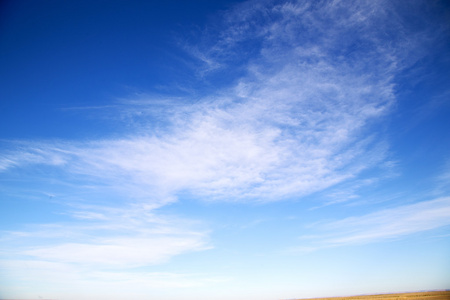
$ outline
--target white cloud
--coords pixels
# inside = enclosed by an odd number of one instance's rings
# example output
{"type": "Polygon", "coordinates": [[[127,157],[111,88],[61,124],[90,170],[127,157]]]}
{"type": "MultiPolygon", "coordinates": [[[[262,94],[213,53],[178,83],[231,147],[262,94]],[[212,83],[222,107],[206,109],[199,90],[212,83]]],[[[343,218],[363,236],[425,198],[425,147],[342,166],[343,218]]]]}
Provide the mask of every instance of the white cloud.
{"type": "MultiPolygon", "coordinates": [[[[67,144],[40,145],[39,154],[33,154],[36,163],[46,163],[48,157],[55,157],[64,162],[64,170],[69,174],[76,175],[123,189],[125,194],[133,195],[140,191],[148,191],[140,196],[148,201],[163,204],[171,200],[177,192],[186,190],[202,197],[219,198],[229,200],[250,198],[264,200],[278,200],[290,195],[302,195],[319,190],[351,177],[382,159],[387,151],[382,146],[372,142],[370,138],[360,141],[355,141],[368,117],[360,113],[365,107],[350,108],[346,107],[340,108],[326,103],[317,111],[308,107],[312,105],[308,98],[298,99],[299,103],[289,104],[289,95],[281,95],[273,89],[266,88],[261,95],[253,95],[243,103],[226,103],[227,107],[207,107],[183,120],[169,133],[162,135],[134,136],[113,140],[96,141],[85,145],[67,144]],[[285,101],[283,105],[276,105],[277,101],[285,101]],[[365,161],[358,160],[364,155],[365,161]]],[[[10,158],[16,165],[24,162],[18,157],[10,158]]]]}
{"type": "Polygon", "coordinates": [[[198,274],[167,272],[129,271],[123,270],[119,271],[113,270],[94,270],[67,263],[59,263],[37,260],[5,260],[0,262],[3,272],[9,275],[1,281],[8,284],[4,292],[9,294],[31,295],[39,294],[57,296],[65,299],[69,296],[76,298],[76,294],[83,299],[90,299],[99,293],[99,297],[114,296],[124,300],[134,294],[137,299],[146,299],[149,294],[159,290],[172,291],[179,289],[183,290],[214,285],[231,280],[230,279],[212,274],[198,274]]]}
{"type": "Polygon", "coordinates": [[[16,231],[3,231],[0,240],[2,247],[0,265],[2,271],[0,275],[2,282],[9,287],[4,292],[10,295],[37,295],[34,293],[57,296],[77,295],[88,299],[97,293],[125,297],[135,293],[140,296],[156,289],[166,289],[191,288],[210,285],[225,280],[214,275],[153,272],[151,270],[161,264],[168,263],[173,257],[212,249],[208,232],[200,222],[163,214],[150,205],[143,203],[125,206],[121,205],[117,207],[93,205],[83,205],[71,203],[64,222],[44,224],[32,224],[16,231]]]}
{"type": "Polygon", "coordinates": [[[158,237],[134,237],[130,238],[126,237],[105,239],[100,239],[94,244],[86,244],[70,243],[24,251],[22,254],[50,261],[68,262],[91,265],[129,267],[142,266],[162,263],[167,261],[172,257],[190,251],[196,251],[209,249],[204,245],[203,236],[199,235],[198,236],[190,235],[192,236],[172,237],[168,236],[158,237]]]}
{"type": "MultiPolygon", "coordinates": [[[[229,200],[250,198],[262,200],[278,200],[288,196],[308,194],[355,176],[359,171],[372,166],[384,158],[387,148],[370,137],[361,139],[366,123],[386,112],[392,99],[391,92],[392,86],[373,83],[350,74],[342,74],[332,67],[321,69],[304,69],[290,64],[274,74],[244,79],[235,87],[224,91],[219,95],[206,99],[198,104],[181,107],[171,117],[171,125],[168,129],[156,128],[149,132],[109,140],[93,141],[89,143],[58,143],[33,145],[28,151],[36,163],[59,162],[69,174],[76,174],[100,181],[111,186],[122,186],[126,193],[132,194],[145,189],[155,203],[165,203],[172,200],[177,192],[187,190],[199,196],[229,200]]],[[[34,162],[32,158],[23,161],[21,153],[7,159],[17,165],[34,162]]]]}
{"type": "Polygon", "coordinates": [[[395,208],[385,209],[364,215],[355,217],[349,217],[338,221],[319,223],[312,227],[319,230],[319,234],[310,236],[304,236],[305,244],[292,250],[304,251],[306,249],[310,251],[322,248],[371,243],[401,238],[405,236],[450,225],[450,196],[401,206],[395,208]]]}
{"type": "Polygon", "coordinates": [[[55,224],[35,225],[30,228],[21,231],[7,232],[2,236],[2,241],[9,246],[3,248],[4,255],[10,255],[51,262],[68,263],[84,266],[95,269],[117,267],[124,269],[165,263],[174,256],[190,252],[207,250],[212,248],[208,241],[208,231],[197,229],[200,225],[193,221],[179,219],[168,216],[156,215],[151,211],[140,206],[135,208],[125,208],[115,209],[100,207],[74,211],[73,216],[82,220],[55,224]]]}
{"type": "Polygon", "coordinates": [[[40,147],[35,148],[28,143],[21,142],[16,144],[18,146],[15,150],[11,150],[4,154],[0,159],[0,171],[5,171],[11,168],[37,164],[45,164],[57,166],[62,166],[65,162],[64,157],[59,153],[52,151],[51,145],[45,145],[44,150],[40,147]]]}
{"type": "Polygon", "coordinates": [[[186,99],[182,102],[169,98],[170,107],[159,97],[124,100],[117,107],[122,119],[133,123],[133,133],[114,138],[81,143],[71,142],[35,143],[5,156],[0,166],[5,171],[12,167],[27,166],[33,163],[63,167],[67,174],[122,190],[123,194],[155,206],[164,205],[176,200],[178,193],[186,191],[204,199],[273,201],[313,193],[354,177],[362,171],[378,164],[386,158],[389,147],[378,136],[369,134],[369,128],[387,114],[395,101],[392,77],[409,63],[409,53],[404,45],[415,41],[416,36],[397,34],[388,46],[381,42],[386,26],[402,28],[401,21],[391,17],[385,25],[386,15],[393,12],[392,7],[383,2],[366,1],[349,4],[338,1],[319,3],[278,3],[249,1],[228,12],[215,30],[205,32],[203,41],[192,52],[215,68],[245,68],[245,75],[235,80],[232,87],[223,88],[202,98],[186,99]]]}

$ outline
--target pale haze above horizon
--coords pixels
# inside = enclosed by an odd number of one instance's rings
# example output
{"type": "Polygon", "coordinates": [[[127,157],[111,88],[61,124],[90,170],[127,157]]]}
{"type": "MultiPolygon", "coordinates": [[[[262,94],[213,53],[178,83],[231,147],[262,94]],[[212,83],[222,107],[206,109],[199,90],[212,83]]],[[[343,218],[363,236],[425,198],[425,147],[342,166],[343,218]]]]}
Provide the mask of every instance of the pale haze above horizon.
{"type": "Polygon", "coordinates": [[[450,289],[450,6],[448,1],[329,0],[163,1],[8,0],[0,2],[0,299],[117,300],[268,300],[450,289]]]}

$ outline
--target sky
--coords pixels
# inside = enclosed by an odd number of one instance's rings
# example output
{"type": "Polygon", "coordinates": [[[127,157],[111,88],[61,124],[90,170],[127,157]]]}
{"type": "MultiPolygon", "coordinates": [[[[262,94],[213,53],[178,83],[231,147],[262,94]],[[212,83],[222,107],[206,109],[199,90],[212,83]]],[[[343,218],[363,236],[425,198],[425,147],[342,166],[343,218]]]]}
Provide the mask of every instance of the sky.
{"type": "Polygon", "coordinates": [[[0,299],[46,299],[267,300],[450,289],[450,9],[447,1],[328,0],[190,1],[90,1],[1,1],[0,17],[0,299]]]}

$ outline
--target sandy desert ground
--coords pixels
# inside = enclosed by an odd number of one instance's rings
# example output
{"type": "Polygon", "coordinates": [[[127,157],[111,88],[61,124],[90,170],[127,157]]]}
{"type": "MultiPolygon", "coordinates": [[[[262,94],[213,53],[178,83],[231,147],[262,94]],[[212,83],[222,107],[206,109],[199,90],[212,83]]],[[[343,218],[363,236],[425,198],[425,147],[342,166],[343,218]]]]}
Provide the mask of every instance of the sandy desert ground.
{"type": "MultiPolygon", "coordinates": [[[[405,293],[389,294],[367,295],[354,296],[338,297],[314,298],[308,298],[308,300],[367,300],[371,299],[382,300],[423,300],[421,299],[428,300],[450,300],[450,290],[448,291],[439,291],[425,292],[405,293]]],[[[298,300],[304,300],[302,299],[295,299],[298,300]]]]}

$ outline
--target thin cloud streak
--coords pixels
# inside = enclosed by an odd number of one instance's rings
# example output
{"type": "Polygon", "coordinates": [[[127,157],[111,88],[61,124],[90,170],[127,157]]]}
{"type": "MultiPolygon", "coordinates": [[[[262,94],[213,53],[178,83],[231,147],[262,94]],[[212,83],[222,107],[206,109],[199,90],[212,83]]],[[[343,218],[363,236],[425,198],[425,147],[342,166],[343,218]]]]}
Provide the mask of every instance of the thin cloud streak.
{"type": "Polygon", "coordinates": [[[165,236],[163,237],[137,237],[127,238],[127,237],[103,239],[98,240],[95,244],[89,244],[67,243],[54,246],[39,248],[22,252],[23,255],[29,256],[44,260],[49,260],[59,262],[66,262],[100,266],[115,266],[123,268],[160,264],[166,262],[172,257],[187,252],[204,250],[208,249],[201,240],[202,236],[172,237],[165,236]]]}
{"type": "Polygon", "coordinates": [[[291,251],[307,252],[325,248],[352,245],[358,245],[402,238],[406,236],[450,225],[450,197],[444,197],[431,200],[378,211],[368,214],[356,217],[351,217],[336,221],[316,224],[312,227],[319,231],[320,234],[300,237],[305,241],[305,244],[299,247],[292,248],[291,251]]]}

